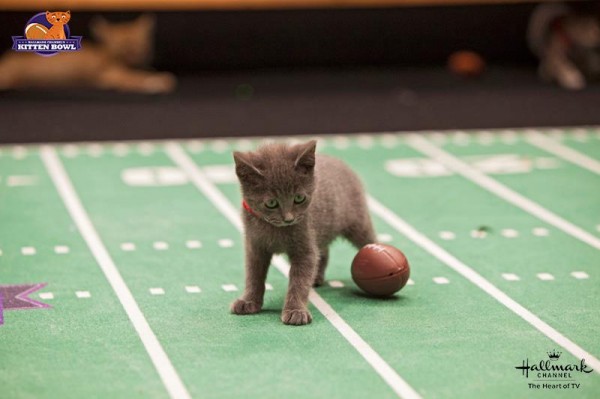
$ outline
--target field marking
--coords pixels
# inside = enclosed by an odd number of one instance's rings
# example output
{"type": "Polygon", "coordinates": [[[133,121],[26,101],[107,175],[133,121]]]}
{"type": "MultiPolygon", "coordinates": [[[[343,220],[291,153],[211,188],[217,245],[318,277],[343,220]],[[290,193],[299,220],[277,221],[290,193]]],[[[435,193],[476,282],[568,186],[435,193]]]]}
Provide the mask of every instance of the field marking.
{"type": "Polygon", "coordinates": [[[37,252],[35,248],[36,247],[32,247],[28,246],[29,247],[22,247],[21,250],[22,255],[28,256],[35,255],[37,252]]]}
{"type": "Polygon", "coordinates": [[[472,238],[481,239],[487,237],[487,232],[484,230],[472,230],[470,233],[470,234],[472,238]]]}
{"type": "Polygon", "coordinates": [[[54,252],[57,254],[66,254],[70,252],[70,248],[68,246],[62,245],[58,245],[54,247],[54,252]]]}
{"type": "Polygon", "coordinates": [[[545,237],[549,235],[549,233],[548,229],[542,227],[532,228],[532,232],[535,236],[544,237],[545,237]]]}
{"type": "Polygon", "coordinates": [[[198,249],[202,247],[202,242],[197,240],[190,240],[186,241],[186,247],[189,249],[198,249]]]}
{"type": "Polygon", "coordinates": [[[580,271],[575,271],[571,273],[572,276],[577,279],[588,279],[589,277],[589,276],[586,272],[580,271]]]}
{"type": "Polygon", "coordinates": [[[528,130],[525,135],[528,142],[533,145],[574,164],[595,173],[600,175],[600,162],[569,147],[534,130],[528,130]]]}
{"type": "Polygon", "coordinates": [[[444,240],[454,240],[456,237],[455,233],[454,233],[450,231],[440,231],[439,234],[440,238],[444,240]]]}
{"type": "MultiPolygon", "coordinates": [[[[359,334],[355,332],[352,327],[312,288],[309,295],[310,301],[348,342],[371,366],[399,397],[410,399],[417,399],[421,396],[406,382],[398,374],[359,334]]],[[[179,144],[172,142],[166,145],[165,150],[174,163],[184,170],[194,185],[236,228],[239,232],[243,233],[243,225],[237,208],[233,206],[229,200],[204,174],[197,165],[183,150],[179,144]]],[[[273,258],[273,265],[288,278],[290,265],[282,256],[278,255],[273,258]]]]}
{"type": "Polygon", "coordinates": [[[513,273],[502,273],[502,277],[506,280],[509,281],[519,281],[520,279],[521,278],[517,275],[513,273]]]}
{"type": "Polygon", "coordinates": [[[385,233],[381,233],[377,235],[377,241],[381,243],[385,243],[393,241],[393,237],[389,234],[385,233]]]}
{"type": "Polygon", "coordinates": [[[6,182],[7,186],[12,187],[30,186],[37,184],[38,177],[34,175],[11,175],[6,177],[6,182]]]}
{"type": "Polygon", "coordinates": [[[235,284],[224,284],[220,287],[226,292],[235,292],[239,290],[235,284]]]}
{"type": "Polygon", "coordinates": [[[167,243],[163,241],[157,241],[153,243],[153,247],[155,250],[162,251],[167,250],[169,247],[168,243],[167,243]]]}
{"type": "Polygon", "coordinates": [[[452,255],[409,224],[370,195],[367,201],[372,212],[378,216],[392,227],[429,253],[471,282],[526,321],[536,329],[579,359],[584,358],[596,372],[600,374],[600,361],[575,343],[543,321],[537,316],[514,300],[487,280],[473,269],[452,255]]]}
{"type": "Polygon", "coordinates": [[[515,238],[519,236],[519,232],[513,229],[508,228],[506,229],[502,229],[501,232],[502,236],[506,237],[507,238],[515,238]]]}
{"type": "Polygon", "coordinates": [[[550,281],[555,280],[555,278],[552,274],[548,273],[539,273],[536,275],[540,280],[545,281],[550,281]]]}
{"type": "Polygon", "coordinates": [[[54,148],[44,145],[39,152],[48,173],[52,180],[66,208],[105,276],[115,293],[132,323],[164,385],[172,399],[187,399],[191,397],[163,348],[151,328],[120,273],[92,223],[75,190],[54,148]]]}
{"type": "Polygon", "coordinates": [[[557,215],[533,201],[520,194],[485,174],[473,168],[464,162],[421,137],[417,135],[410,135],[406,141],[410,146],[433,159],[443,164],[472,182],[510,203],[516,206],[546,222],[558,228],[564,232],[597,249],[600,250],[600,239],[585,231],[579,227],[557,215]]]}
{"type": "Polygon", "coordinates": [[[223,248],[230,248],[234,246],[234,241],[230,239],[224,238],[226,239],[219,239],[218,241],[218,245],[223,248]]]}
{"type": "Polygon", "coordinates": [[[128,242],[124,243],[123,242],[120,246],[121,250],[126,251],[134,251],[136,248],[135,244],[128,242]]]}

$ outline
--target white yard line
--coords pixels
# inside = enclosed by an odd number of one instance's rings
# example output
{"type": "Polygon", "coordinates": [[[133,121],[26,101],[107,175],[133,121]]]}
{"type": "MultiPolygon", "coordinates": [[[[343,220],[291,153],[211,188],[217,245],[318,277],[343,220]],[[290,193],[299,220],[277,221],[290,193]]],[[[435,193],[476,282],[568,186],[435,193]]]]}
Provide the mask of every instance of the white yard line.
{"type": "Polygon", "coordinates": [[[537,316],[511,298],[475,271],[432,241],[374,198],[369,197],[368,202],[370,210],[399,232],[404,235],[416,244],[471,282],[526,321],[546,336],[579,359],[584,358],[587,364],[600,374],[600,361],[549,325],[543,321],[537,316]]]}
{"type": "Polygon", "coordinates": [[[485,174],[473,168],[461,160],[433,144],[426,139],[417,135],[408,135],[406,143],[426,155],[442,164],[476,184],[508,202],[516,206],[563,231],[567,234],[599,250],[600,250],[600,239],[589,233],[579,227],[557,215],[533,201],[527,198],[485,174]]]}
{"type": "Polygon", "coordinates": [[[524,133],[526,138],[529,143],[538,147],[563,159],[592,172],[600,175],[600,162],[565,145],[549,137],[534,130],[529,130],[524,133]]]}
{"type": "Polygon", "coordinates": [[[55,150],[49,146],[43,146],[40,151],[40,155],[50,176],[68,211],[109,283],[113,289],[138,334],[164,385],[172,399],[187,399],[191,397],[172,364],[169,358],[151,328],[129,289],[119,272],[114,262],[94,227],[73,186],[55,150]]]}
{"type": "MultiPolygon", "coordinates": [[[[311,302],[355,349],[373,368],[394,391],[399,396],[403,398],[420,398],[419,394],[405,381],[401,378],[395,370],[357,333],[340,316],[315,290],[311,289],[309,298],[311,302]]],[[[166,151],[175,164],[185,171],[189,178],[197,188],[239,231],[243,233],[243,227],[238,208],[234,207],[224,194],[208,179],[196,164],[177,143],[172,142],[166,145],[166,151]]],[[[273,261],[274,266],[287,277],[290,266],[282,256],[274,256],[273,261]]]]}

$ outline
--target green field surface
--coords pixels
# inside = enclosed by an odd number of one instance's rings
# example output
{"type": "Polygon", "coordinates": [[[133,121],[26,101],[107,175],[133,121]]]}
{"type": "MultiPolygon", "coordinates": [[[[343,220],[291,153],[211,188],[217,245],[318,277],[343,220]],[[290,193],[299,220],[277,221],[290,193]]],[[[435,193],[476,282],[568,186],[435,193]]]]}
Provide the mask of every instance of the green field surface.
{"type": "Polygon", "coordinates": [[[332,245],[326,284],[311,293],[312,324],[300,327],[284,326],[279,319],[287,286],[285,257],[278,258],[270,268],[263,312],[252,316],[232,316],[228,305],[244,291],[244,249],[239,217],[241,197],[233,166],[232,150],[251,150],[267,141],[301,142],[309,137],[296,137],[15,145],[0,146],[0,399],[45,398],[592,398],[600,397],[600,129],[596,127],[328,135],[318,136],[318,151],[345,160],[364,181],[379,241],[401,248],[411,263],[411,280],[393,297],[378,300],[361,293],[350,277],[350,265],[357,250],[341,239],[332,245]],[[571,370],[539,371],[540,364],[571,370]]]}

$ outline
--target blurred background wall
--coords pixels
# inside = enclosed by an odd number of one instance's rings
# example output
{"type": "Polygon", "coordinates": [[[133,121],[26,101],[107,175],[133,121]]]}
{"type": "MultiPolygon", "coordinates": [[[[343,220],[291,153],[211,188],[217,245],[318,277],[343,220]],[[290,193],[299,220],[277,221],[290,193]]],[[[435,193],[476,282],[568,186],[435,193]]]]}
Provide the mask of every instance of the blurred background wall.
{"type": "MultiPolygon", "coordinates": [[[[600,91],[596,85],[575,94],[537,80],[537,60],[527,46],[525,37],[530,14],[539,2],[472,0],[313,0],[273,1],[269,0],[87,1],[62,1],[0,0],[0,48],[10,52],[11,36],[22,34],[24,24],[33,14],[48,9],[72,9],[71,32],[90,40],[89,21],[98,14],[114,22],[131,20],[146,11],[156,15],[154,69],[174,72],[180,80],[176,92],[167,95],[148,96],[74,89],[0,92],[0,142],[20,142],[249,135],[343,133],[364,131],[542,126],[599,123],[600,91]],[[487,64],[485,73],[474,80],[451,75],[445,67],[450,53],[466,49],[479,53],[487,64]],[[30,115],[32,108],[60,111],[70,122],[40,130],[30,115]]],[[[600,1],[568,2],[575,8],[600,13],[600,1]]]]}

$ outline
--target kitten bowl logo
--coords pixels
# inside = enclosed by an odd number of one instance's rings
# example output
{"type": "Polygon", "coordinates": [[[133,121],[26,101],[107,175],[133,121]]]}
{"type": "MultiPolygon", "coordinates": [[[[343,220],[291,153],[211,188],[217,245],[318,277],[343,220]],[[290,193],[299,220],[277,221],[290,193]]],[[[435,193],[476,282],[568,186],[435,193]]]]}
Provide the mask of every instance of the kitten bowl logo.
{"type": "Polygon", "coordinates": [[[568,390],[581,388],[582,384],[578,379],[594,371],[585,363],[585,359],[581,359],[579,363],[568,363],[559,360],[562,352],[555,350],[547,351],[547,359],[543,359],[530,365],[529,359],[523,360],[521,366],[515,366],[515,369],[521,370],[522,376],[528,379],[531,377],[533,382],[528,382],[528,388],[535,390],[568,390]]]}
{"type": "Polygon", "coordinates": [[[43,56],[53,56],[60,52],[67,52],[76,51],[81,48],[81,36],[71,36],[68,24],[71,17],[70,11],[60,12],[62,11],[55,12],[45,11],[37,14],[30,18],[25,27],[24,32],[24,36],[13,36],[13,50],[23,52],[34,52],[43,56]]]}

